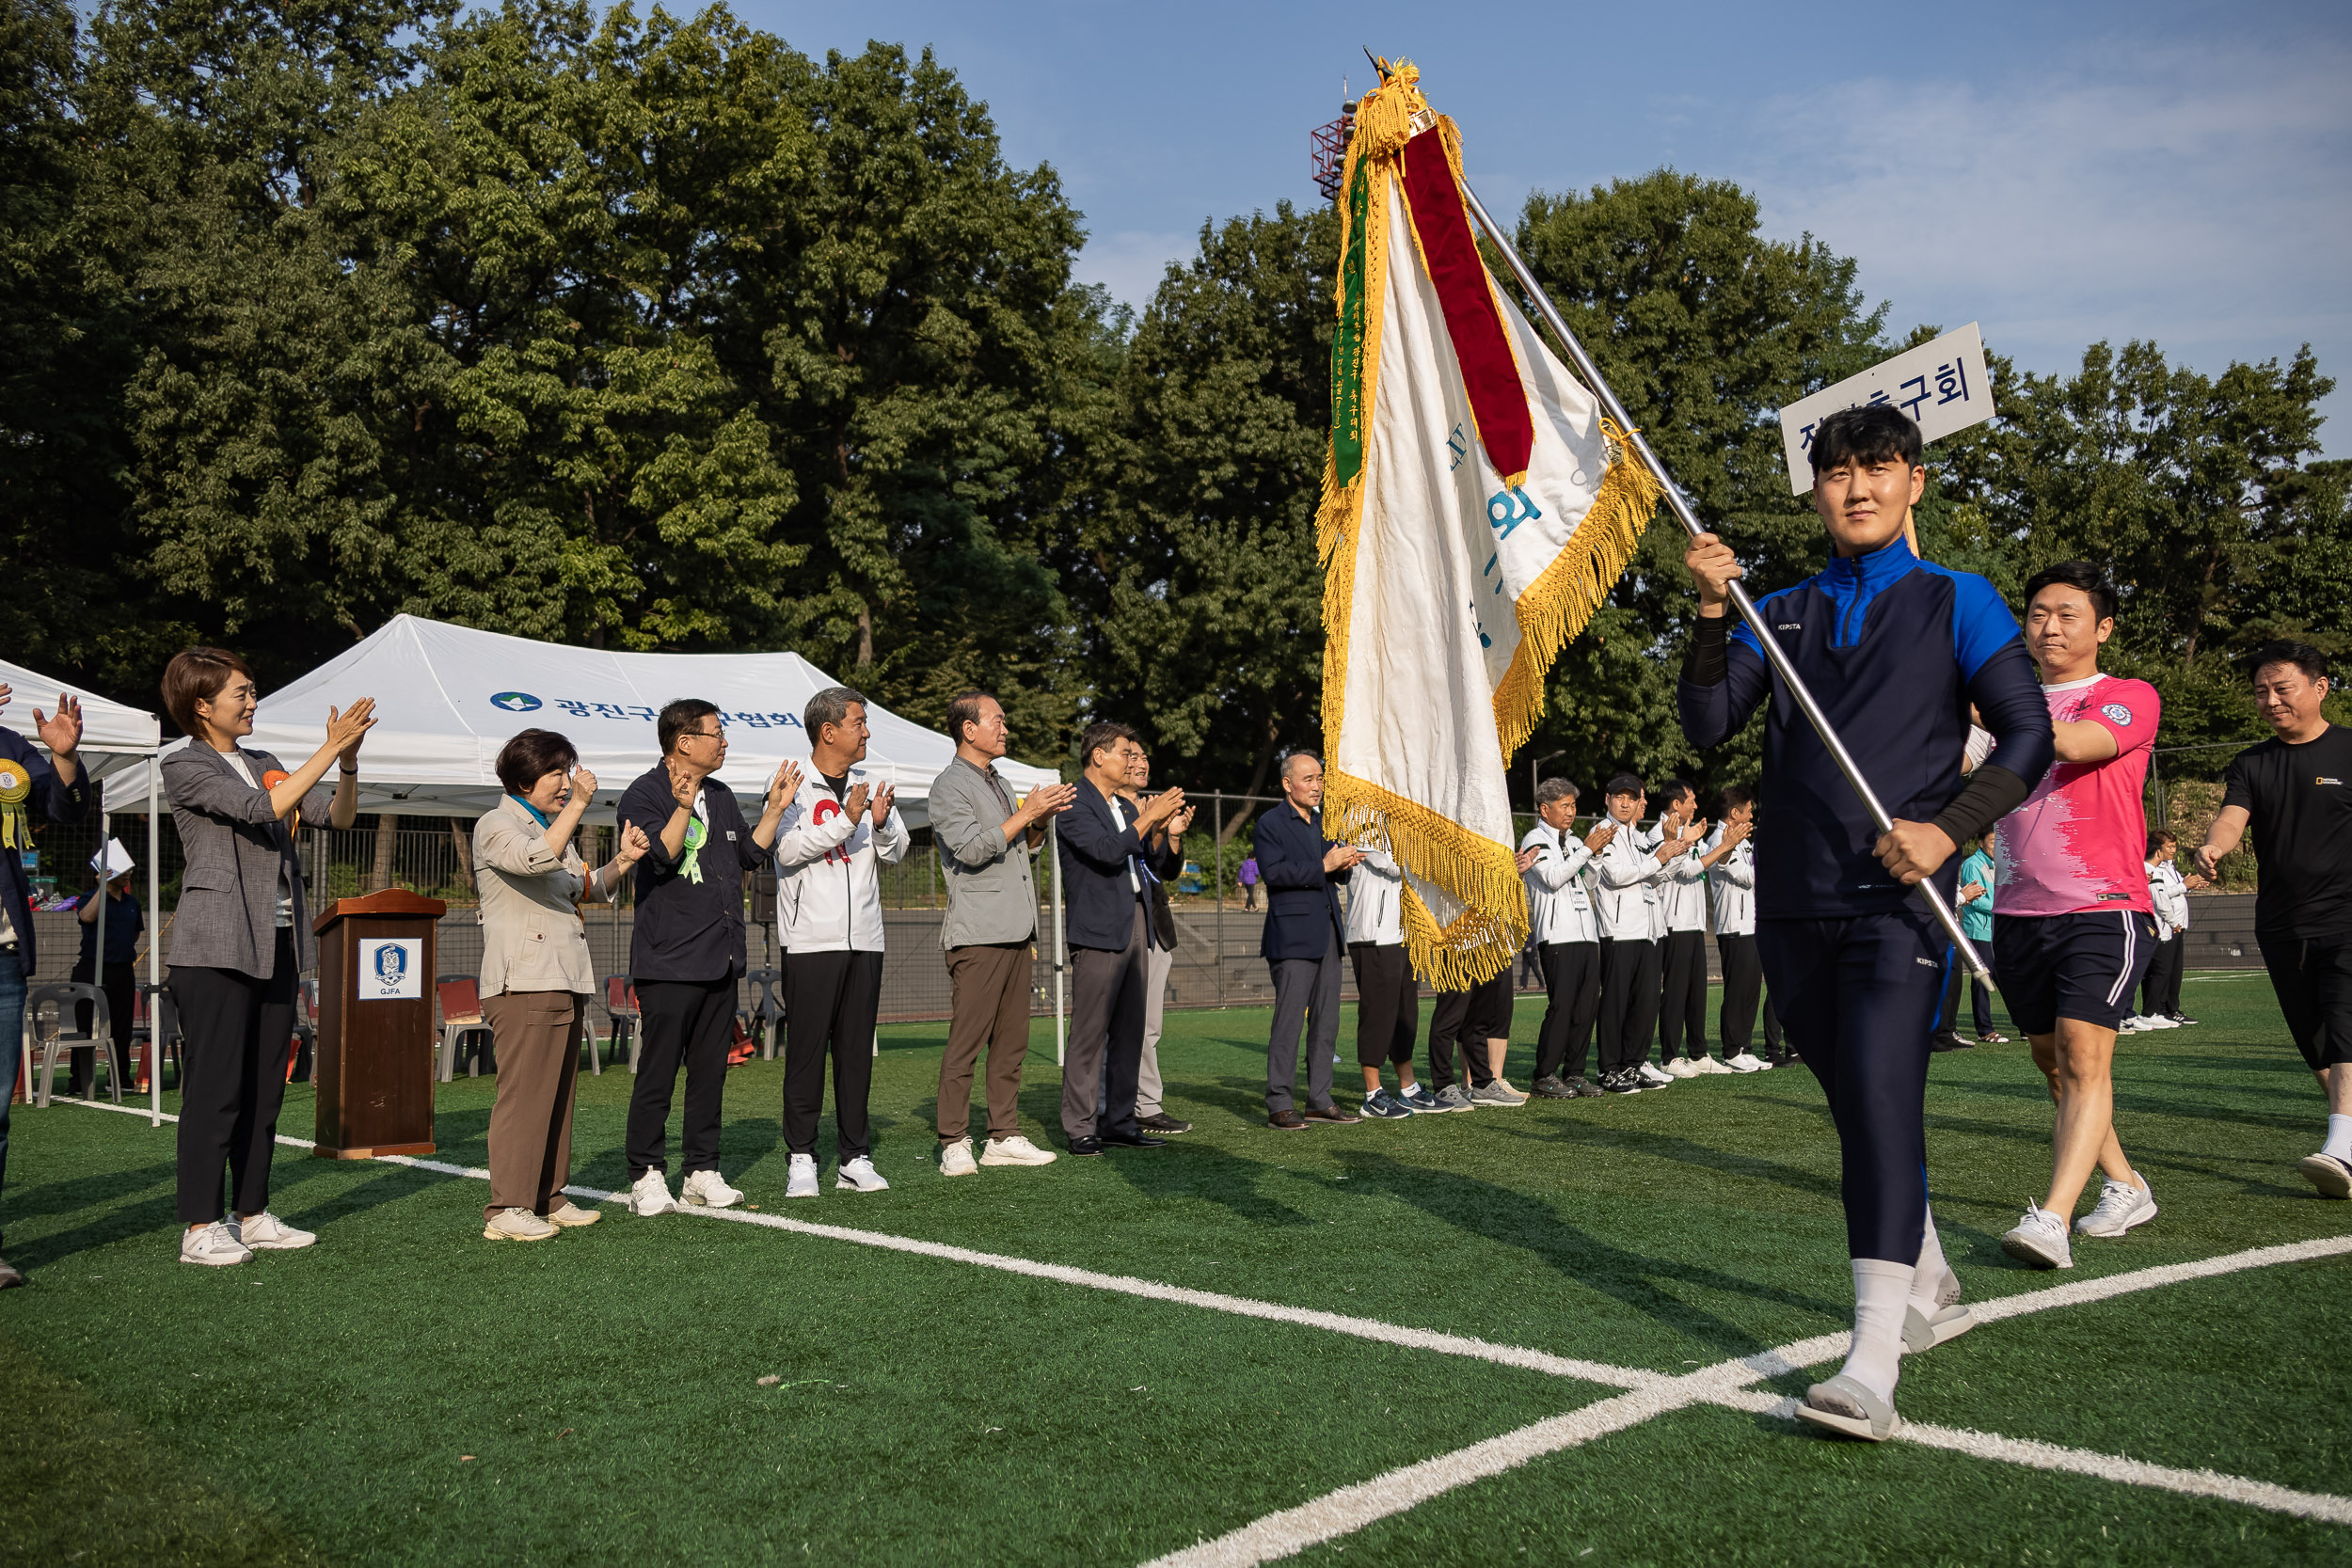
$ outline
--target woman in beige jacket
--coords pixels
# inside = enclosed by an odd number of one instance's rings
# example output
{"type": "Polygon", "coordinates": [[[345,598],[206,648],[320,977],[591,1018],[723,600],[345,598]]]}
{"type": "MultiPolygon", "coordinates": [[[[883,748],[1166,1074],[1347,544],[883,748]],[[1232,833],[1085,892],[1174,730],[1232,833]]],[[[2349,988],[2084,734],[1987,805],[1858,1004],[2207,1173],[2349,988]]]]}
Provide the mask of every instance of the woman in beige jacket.
{"type": "Polygon", "coordinates": [[[495,766],[506,797],[478,822],[472,841],[485,944],[480,989],[500,1069],[488,1137],[491,1190],[484,1234],[487,1240],[541,1240],[599,1217],[565,1198],[575,1079],[585,1006],[596,984],[578,902],[584,895],[609,903],[648,845],[641,829],[625,824],[615,859],[588,874],[573,839],[597,785],[565,736],[530,728],[507,741],[495,766]]]}

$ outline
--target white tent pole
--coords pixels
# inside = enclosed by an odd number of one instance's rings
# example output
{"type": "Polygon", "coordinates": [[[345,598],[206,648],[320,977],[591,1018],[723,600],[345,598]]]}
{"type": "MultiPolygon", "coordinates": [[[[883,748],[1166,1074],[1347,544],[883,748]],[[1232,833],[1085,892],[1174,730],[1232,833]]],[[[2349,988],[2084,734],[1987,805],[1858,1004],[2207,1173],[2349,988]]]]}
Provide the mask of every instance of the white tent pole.
{"type": "Polygon", "coordinates": [[[1056,1053],[1057,1069],[1065,1063],[1067,1025],[1064,983],[1067,957],[1064,908],[1063,876],[1058,853],[1057,818],[1048,817],[1049,849],[1053,856],[1052,871],[1056,1022],[1056,1053]]]}
{"type": "Polygon", "coordinates": [[[151,757],[148,773],[149,797],[148,832],[149,898],[146,912],[149,951],[150,987],[149,998],[150,1028],[148,1061],[151,1083],[151,1127],[159,1128],[162,1124],[160,1106],[161,1060],[164,1038],[164,999],[162,991],[162,922],[160,907],[160,757],[151,757]]]}
{"type": "MultiPolygon", "coordinates": [[[[97,896],[98,903],[93,942],[92,983],[104,994],[106,958],[106,929],[110,863],[107,853],[110,819],[103,806],[103,787],[102,783],[97,784],[100,833],[97,896]]],[[[107,1058],[109,1081],[118,1096],[120,1090],[119,1068],[127,1068],[127,1062],[117,1063],[112,1053],[110,1034],[107,1058]]],[[[95,1032],[101,1010],[92,1004],[92,1027],[95,1032]]],[[[89,1084],[92,1101],[96,1095],[95,1063],[89,1084]]]]}

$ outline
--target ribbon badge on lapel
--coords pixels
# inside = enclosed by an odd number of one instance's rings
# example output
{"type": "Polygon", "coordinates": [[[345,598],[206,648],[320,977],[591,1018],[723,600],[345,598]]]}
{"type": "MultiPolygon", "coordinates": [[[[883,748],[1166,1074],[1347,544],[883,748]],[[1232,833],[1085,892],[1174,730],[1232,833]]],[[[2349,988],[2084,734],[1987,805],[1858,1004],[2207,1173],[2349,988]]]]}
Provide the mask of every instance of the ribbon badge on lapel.
{"type": "Polygon", "coordinates": [[[23,765],[12,760],[0,760],[0,847],[17,849],[29,849],[33,847],[25,803],[29,797],[31,784],[29,772],[23,765]]]}
{"type": "Polygon", "coordinates": [[[684,834],[680,873],[690,881],[699,884],[704,879],[698,859],[698,851],[707,840],[707,831],[701,818],[690,816],[684,834]]]}

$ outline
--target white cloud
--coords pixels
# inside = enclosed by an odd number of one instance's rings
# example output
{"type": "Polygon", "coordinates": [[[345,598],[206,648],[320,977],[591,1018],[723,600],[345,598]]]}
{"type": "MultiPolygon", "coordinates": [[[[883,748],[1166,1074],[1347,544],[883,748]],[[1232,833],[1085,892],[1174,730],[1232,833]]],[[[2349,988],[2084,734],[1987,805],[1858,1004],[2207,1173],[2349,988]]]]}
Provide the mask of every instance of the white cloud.
{"type": "Polygon", "coordinates": [[[1105,285],[1114,299],[1127,303],[1140,312],[1155,293],[1169,261],[1185,262],[1199,252],[1198,231],[1160,231],[1127,230],[1089,237],[1073,266],[1077,281],[1105,285]]]}
{"type": "MultiPolygon", "coordinates": [[[[2323,363],[2352,386],[2352,50],[2312,40],[2291,54],[2104,46],[2074,68],[2014,75],[1989,88],[1948,81],[1857,79],[1830,93],[1773,99],[1758,110],[1751,153],[1770,230],[1816,232],[1859,260],[1867,295],[1894,301],[1892,324],[1982,322],[1988,343],[2039,370],[2065,369],[2094,340],[2153,339],[2208,372],[2312,342],[2323,363]]],[[[2329,402],[2352,417],[2352,390],[2329,402]]]]}

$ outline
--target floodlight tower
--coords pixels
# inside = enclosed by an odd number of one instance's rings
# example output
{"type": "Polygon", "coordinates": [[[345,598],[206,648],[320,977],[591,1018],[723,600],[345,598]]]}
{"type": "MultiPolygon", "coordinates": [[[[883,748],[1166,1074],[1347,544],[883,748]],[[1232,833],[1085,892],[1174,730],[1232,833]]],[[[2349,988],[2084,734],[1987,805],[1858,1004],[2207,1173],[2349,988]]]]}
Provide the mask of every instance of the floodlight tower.
{"type": "Polygon", "coordinates": [[[1345,84],[1343,79],[1343,100],[1339,119],[1311,132],[1312,158],[1312,176],[1317,188],[1327,200],[1337,200],[1341,191],[1346,155],[1357,105],[1355,101],[1344,99],[1345,84]]]}

